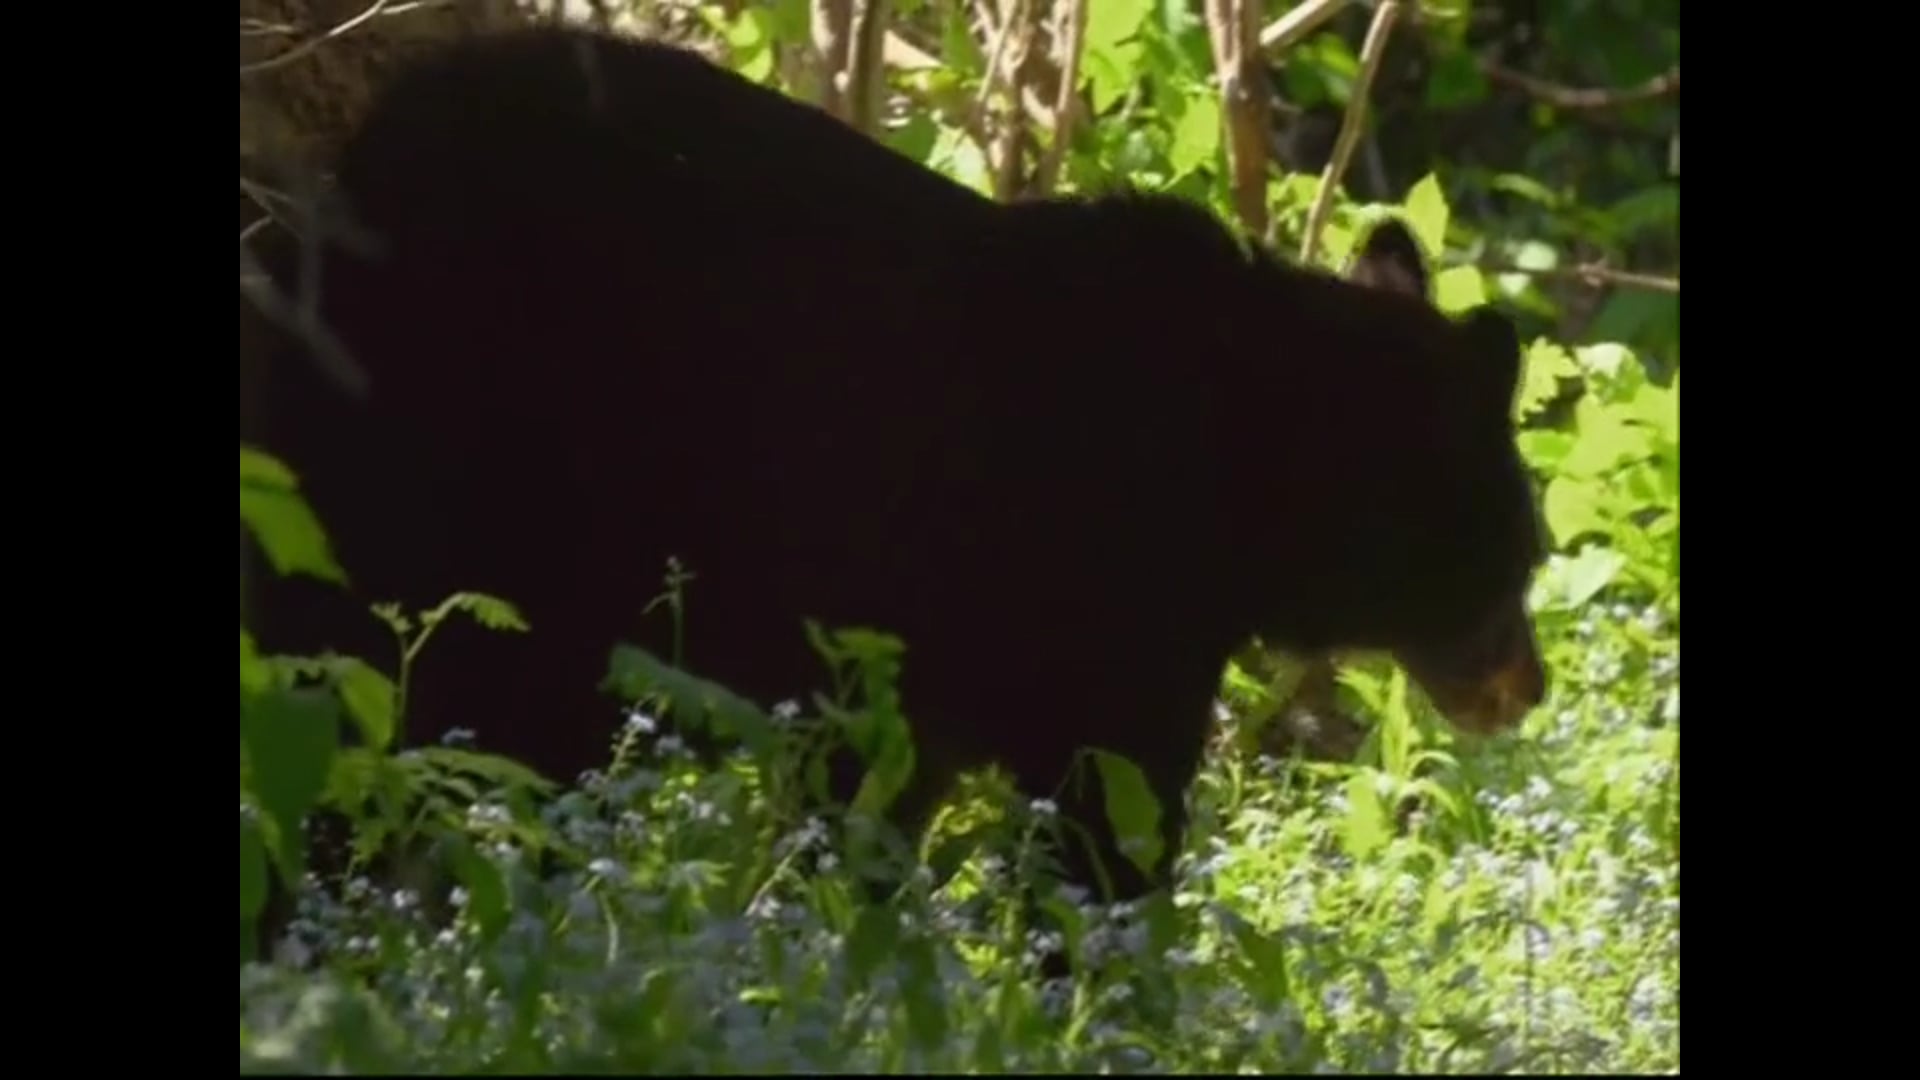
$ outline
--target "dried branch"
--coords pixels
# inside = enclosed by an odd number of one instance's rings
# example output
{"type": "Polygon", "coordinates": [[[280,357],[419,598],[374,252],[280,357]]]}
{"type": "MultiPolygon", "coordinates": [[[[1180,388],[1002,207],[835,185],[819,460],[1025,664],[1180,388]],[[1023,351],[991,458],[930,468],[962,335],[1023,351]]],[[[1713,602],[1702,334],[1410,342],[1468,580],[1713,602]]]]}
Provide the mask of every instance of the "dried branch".
{"type": "Polygon", "coordinates": [[[851,45],[852,0],[812,0],[810,14],[813,62],[819,82],[817,89],[818,103],[823,110],[845,122],[849,117],[846,76],[851,45]]]}
{"type": "Polygon", "coordinates": [[[1059,28],[1054,36],[1060,53],[1057,61],[1060,74],[1053,114],[1052,141],[1042,159],[1035,182],[1036,193],[1042,196],[1050,195],[1056,187],[1063,160],[1072,136],[1072,125],[1083,43],[1088,0],[1062,0],[1064,7],[1060,11],[1059,28]]]}
{"type": "Polygon", "coordinates": [[[1362,50],[1360,73],[1354,84],[1333,155],[1322,175],[1319,188],[1309,214],[1302,244],[1301,261],[1310,264],[1317,254],[1320,236],[1331,210],[1335,194],[1350,162],[1366,119],[1367,105],[1391,29],[1400,12],[1400,4],[1395,0],[1384,0],[1376,11],[1362,50]]]}
{"type": "Polygon", "coordinates": [[[389,4],[389,0],[375,0],[358,14],[270,59],[240,66],[240,76],[246,77],[287,66],[310,54],[327,42],[350,32],[382,14],[389,4]]]}
{"type": "Polygon", "coordinates": [[[1206,18],[1222,95],[1232,193],[1237,215],[1250,236],[1265,238],[1270,224],[1265,200],[1270,126],[1264,67],[1257,47],[1259,5],[1253,0],[1206,0],[1206,18]]]}
{"type": "Polygon", "coordinates": [[[1594,287],[1615,286],[1677,295],[1680,291],[1680,282],[1678,278],[1615,269],[1597,264],[1583,264],[1567,267],[1533,268],[1501,263],[1480,262],[1474,265],[1485,273],[1527,275],[1532,277],[1572,281],[1594,287]]]}
{"type": "Polygon", "coordinates": [[[848,123],[858,131],[870,134],[877,128],[883,101],[882,90],[885,84],[883,56],[884,31],[889,11],[888,0],[853,0],[855,7],[851,29],[845,92],[848,123]]]}
{"type": "MultiPolygon", "coordinates": [[[[884,43],[883,55],[887,64],[905,71],[935,70],[944,66],[943,61],[890,31],[884,43]]],[[[1030,121],[1046,129],[1055,127],[1054,107],[1046,103],[1029,87],[1022,88],[1021,102],[1030,121]]],[[[977,120],[971,119],[965,121],[953,120],[970,131],[983,130],[977,120]]],[[[1076,117],[1084,117],[1085,111],[1077,99],[1073,99],[1076,117]]]]}
{"type": "Polygon", "coordinates": [[[988,149],[995,198],[1005,201],[1020,195],[1026,186],[1025,162],[1033,140],[1023,120],[1025,98],[1030,92],[1032,48],[1038,25],[1037,0],[1004,0],[1005,10],[1001,11],[997,28],[993,26],[991,5],[984,2],[979,6],[995,42],[986,76],[983,80],[977,110],[984,117],[985,107],[996,89],[1002,91],[1006,105],[991,127],[995,137],[988,149]]]}
{"type": "Polygon", "coordinates": [[[1308,0],[1259,32],[1258,40],[1262,50],[1282,51],[1308,36],[1345,8],[1351,0],[1308,0]]]}
{"type": "Polygon", "coordinates": [[[1489,60],[1480,59],[1477,66],[1489,79],[1521,90],[1533,97],[1557,108],[1569,110],[1590,110],[1620,107],[1678,94],[1680,87],[1680,72],[1677,64],[1668,71],[1637,86],[1619,89],[1571,87],[1546,81],[1499,65],[1489,60]]]}

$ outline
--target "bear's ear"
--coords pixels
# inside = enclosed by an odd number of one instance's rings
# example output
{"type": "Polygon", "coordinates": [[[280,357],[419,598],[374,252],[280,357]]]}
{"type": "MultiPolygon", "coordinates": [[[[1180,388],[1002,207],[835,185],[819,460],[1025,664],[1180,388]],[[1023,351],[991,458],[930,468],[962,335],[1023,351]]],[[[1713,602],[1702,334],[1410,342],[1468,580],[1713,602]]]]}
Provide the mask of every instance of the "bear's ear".
{"type": "Polygon", "coordinates": [[[1510,417],[1523,372],[1522,350],[1517,327],[1509,317],[1492,307],[1484,305],[1473,309],[1462,318],[1459,328],[1465,342],[1466,361],[1471,368],[1476,395],[1486,408],[1498,410],[1498,415],[1504,419],[1510,417]]]}
{"type": "Polygon", "coordinates": [[[1355,283],[1426,299],[1429,294],[1429,280],[1423,255],[1417,241],[1405,224],[1395,218],[1388,218],[1375,227],[1367,237],[1348,273],[1348,279],[1355,283]]]}

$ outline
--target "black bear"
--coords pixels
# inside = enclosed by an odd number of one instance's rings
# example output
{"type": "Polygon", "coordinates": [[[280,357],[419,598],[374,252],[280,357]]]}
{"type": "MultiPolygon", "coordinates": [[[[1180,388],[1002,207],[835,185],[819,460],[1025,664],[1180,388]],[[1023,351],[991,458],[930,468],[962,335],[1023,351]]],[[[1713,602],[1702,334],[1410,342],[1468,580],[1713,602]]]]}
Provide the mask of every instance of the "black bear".
{"type": "MultiPolygon", "coordinates": [[[[1182,796],[1199,763],[1225,659],[1251,635],[1297,651],[1389,650],[1460,728],[1487,733],[1513,726],[1545,692],[1523,596],[1543,550],[1533,494],[1509,420],[1521,359],[1512,324],[1488,308],[1451,321],[1430,306],[1420,253],[1401,225],[1382,224],[1360,251],[1351,281],[1287,265],[1244,245],[1202,208],[1137,194],[997,205],[806,106],[674,48],[546,27],[462,44],[396,78],[341,154],[336,180],[361,240],[328,248],[320,277],[323,319],[372,378],[366,399],[348,398],[300,358],[276,357],[266,380],[263,445],[295,468],[357,586],[354,593],[269,581],[256,626],[266,648],[382,656],[392,647],[363,604],[481,589],[519,604],[532,632],[506,635],[450,624],[423,653],[409,707],[416,742],[457,726],[561,779],[604,761],[618,714],[598,689],[612,644],[627,639],[665,653],[674,630],[643,612],[671,555],[693,573],[680,638],[685,666],[767,705],[826,687],[802,622],[880,628],[905,640],[901,694],[919,752],[915,782],[895,807],[898,824],[917,829],[956,771],[998,761],[1033,795],[1053,795],[1079,747],[1094,744],[1134,759],[1162,799],[1168,859],[1183,835],[1182,796]]],[[[1093,829],[1122,896],[1149,886],[1111,846],[1096,784],[1060,806],[1093,829]]]]}

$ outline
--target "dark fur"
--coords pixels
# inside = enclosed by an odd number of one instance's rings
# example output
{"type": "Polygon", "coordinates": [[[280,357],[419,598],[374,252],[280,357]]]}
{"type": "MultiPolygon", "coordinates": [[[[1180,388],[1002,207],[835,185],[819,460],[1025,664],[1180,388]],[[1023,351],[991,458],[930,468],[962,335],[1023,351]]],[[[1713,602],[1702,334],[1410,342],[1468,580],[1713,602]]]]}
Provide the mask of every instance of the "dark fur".
{"type": "MultiPolygon", "coordinates": [[[[1377,231],[1358,285],[1247,254],[1211,215],[1173,200],[1134,196],[997,206],[784,97],[670,49],[544,29],[464,47],[401,78],[345,149],[338,175],[347,206],[382,245],[376,257],[329,253],[325,317],[372,376],[372,398],[351,402],[294,356],[275,358],[263,442],[299,471],[359,596],[279,581],[263,593],[259,630],[269,649],[331,647],[385,659],[392,643],[357,604],[396,597],[421,607],[456,589],[487,590],[521,605],[533,633],[507,636],[453,623],[428,646],[416,675],[411,737],[423,742],[456,725],[562,779],[604,760],[619,716],[596,688],[616,640],[666,649],[666,619],[642,615],[671,553],[698,575],[687,594],[686,666],[767,704],[817,688],[825,669],[802,634],[802,619],[888,629],[907,642],[902,695],[921,753],[900,821],[914,828],[955,770],[997,759],[1034,794],[1052,793],[1077,747],[1092,743],[1133,757],[1159,790],[1172,857],[1225,658],[1252,634],[1297,650],[1393,649],[1463,727],[1488,731],[1514,723],[1543,690],[1521,597],[1540,552],[1531,492],[1507,420],[1520,357],[1510,324],[1487,310],[1454,324],[1428,305],[1416,247],[1396,225],[1377,231]]],[[[1103,830],[1098,792],[1061,807],[1103,830]]],[[[1146,886],[1108,852],[1124,894],[1146,886]]]]}

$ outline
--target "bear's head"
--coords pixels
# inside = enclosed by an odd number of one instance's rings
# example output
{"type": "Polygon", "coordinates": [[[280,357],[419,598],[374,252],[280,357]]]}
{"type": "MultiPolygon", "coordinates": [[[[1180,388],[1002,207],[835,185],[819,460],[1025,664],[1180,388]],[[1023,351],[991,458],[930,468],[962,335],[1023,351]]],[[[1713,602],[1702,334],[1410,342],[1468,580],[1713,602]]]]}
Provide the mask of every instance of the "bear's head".
{"type": "Polygon", "coordinates": [[[1522,352],[1515,325],[1491,306],[1451,319],[1432,306],[1420,247],[1404,225],[1391,219],[1375,228],[1361,245],[1345,282],[1330,281],[1306,299],[1303,323],[1319,328],[1310,370],[1294,369],[1296,456],[1309,464],[1289,476],[1308,493],[1309,520],[1289,521],[1294,565],[1268,569],[1269,640],[1307,650],[1380,650],[1393,655],[1455,728],[1480,735],[1513,729],[1546,695],[1546,678],[1526,601],[1533,573],[1545,556],[1545,537],[1533,487],[1516,442],[1513,405],[1522,372],[1522,352]]]}

